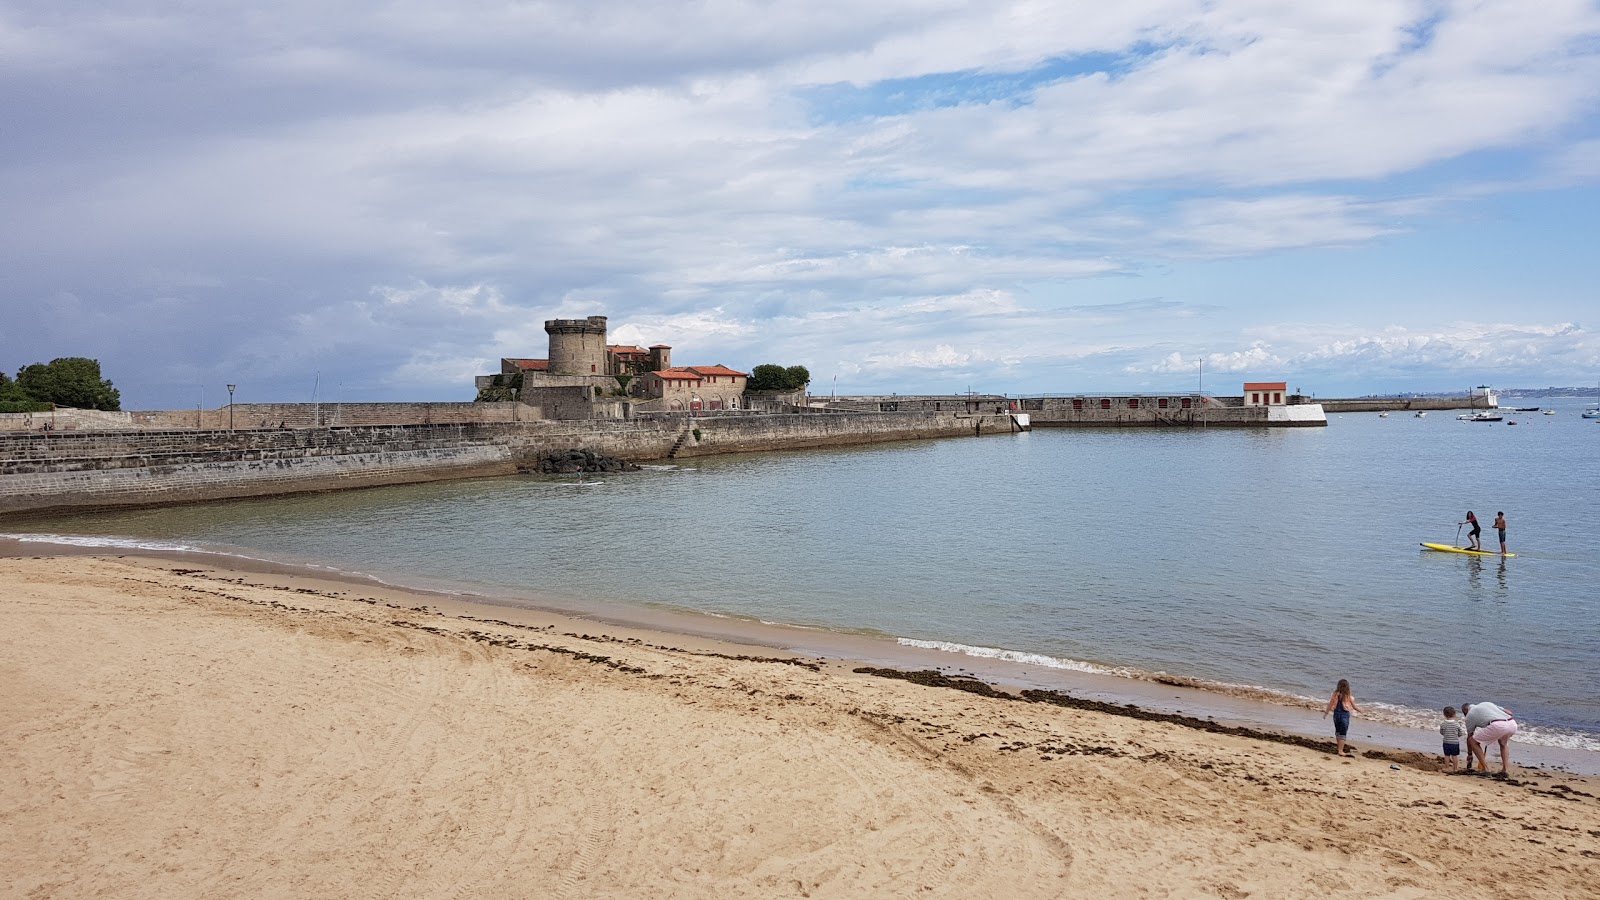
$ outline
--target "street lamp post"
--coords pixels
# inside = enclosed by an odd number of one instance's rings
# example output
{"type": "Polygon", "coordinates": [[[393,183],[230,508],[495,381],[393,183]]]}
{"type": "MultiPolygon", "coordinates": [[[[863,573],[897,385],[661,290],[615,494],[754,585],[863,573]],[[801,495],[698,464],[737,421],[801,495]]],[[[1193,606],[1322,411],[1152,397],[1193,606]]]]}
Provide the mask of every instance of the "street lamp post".
{"type": "Polygon", "coordinates": [[[229,428],[231,432],[234,428],[234,393],[236,388],[235,384],[230,383],[226,386],[230,397],[229,406],[229,428]]]}

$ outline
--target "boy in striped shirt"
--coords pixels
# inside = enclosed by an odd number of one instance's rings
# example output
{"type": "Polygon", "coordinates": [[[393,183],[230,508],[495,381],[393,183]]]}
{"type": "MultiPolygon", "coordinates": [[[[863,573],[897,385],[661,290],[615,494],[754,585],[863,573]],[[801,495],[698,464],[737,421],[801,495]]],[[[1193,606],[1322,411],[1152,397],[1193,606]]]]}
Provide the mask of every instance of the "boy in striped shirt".
{"type": "Polygon", "coordinates": [[[1461,742],[1465,734],[1465,728],[1456,717],[1456,709],[1452,706],[1448,706],[1443,709],[1444,719],[1438,729],[1443,739],[1443,754],[1451,769],[1457,768],[1461,742]]]}

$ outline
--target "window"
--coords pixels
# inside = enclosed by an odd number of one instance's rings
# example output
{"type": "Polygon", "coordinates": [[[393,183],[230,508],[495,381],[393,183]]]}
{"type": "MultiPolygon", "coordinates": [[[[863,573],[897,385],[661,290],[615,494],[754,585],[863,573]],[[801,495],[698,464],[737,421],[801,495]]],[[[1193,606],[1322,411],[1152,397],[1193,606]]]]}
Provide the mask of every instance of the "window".
{"type": "Polygon", "coordinates": [[[1192,404],[1192,398],[1181,398],[1181,408],[1187,409],[1191,408],[1192,404]]]}
{"type": "Polygon", "coordinates": [[[1072,401],[1072,408],[1075,410],[1079,410],[1083,409],[1083,402],[1082,398],[1074,398],[1072,401]]]}
{"type": "Polygon", "coordinates": [[[1259,392],[1252,392],[1252,404],[1259,404],[1261,401],[1261,396],[1259,392]]]}
{"type": "Polygon", "coordinates": [[[1108,398],[1102,398],[1100,402],[1100,408],[1104,410],[1109,410],[1111,407],[1111,400],[1108,398]]]}
{"type": "Polygon", "coordinates": [[[1139,408],[1139,398],[1128,398],[1128,409],[1135,409],[1139,408]]]}
{"type": "Polygon", "coordinates": [[[1282,403],[1282,396],[1281,392],[1274,392],[1273,397],[1273,403],[1282,403]]]}
{"type": "Polygon", "coordinates": [[[1169,400],[1166,398],[1158,398],[1158,409],[1167,409],[1169,406],[1169,400]]]}

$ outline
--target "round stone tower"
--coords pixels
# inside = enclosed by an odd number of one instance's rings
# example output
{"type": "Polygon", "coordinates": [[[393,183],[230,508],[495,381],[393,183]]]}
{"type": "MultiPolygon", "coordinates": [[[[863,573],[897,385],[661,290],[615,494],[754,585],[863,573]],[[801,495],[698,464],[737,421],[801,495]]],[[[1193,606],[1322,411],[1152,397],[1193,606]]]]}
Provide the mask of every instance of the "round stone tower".
{"type": "Polygon", "coordinates": [[[544,328],[549,336],[549,354],[548,373],[562,375],[608,375],[606,351],[607,318],[603,316],[591,316],[584,319],[557,319],[545,321],[544,328]]]}

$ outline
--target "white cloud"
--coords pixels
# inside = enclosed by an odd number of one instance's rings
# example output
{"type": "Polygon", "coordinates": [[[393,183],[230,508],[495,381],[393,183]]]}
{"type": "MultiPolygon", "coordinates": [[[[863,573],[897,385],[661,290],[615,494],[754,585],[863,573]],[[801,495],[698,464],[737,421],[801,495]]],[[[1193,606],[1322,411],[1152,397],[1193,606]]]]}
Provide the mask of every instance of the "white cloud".
{"type": "MultiPolygon", "coordinates": [[[[15,3],[0,13],[0,53],[8,62],[0,115],[21,139],[0,148],[0,255],[17,303],[0,353],[34,353],[15,336],[57,329],[62,343],[147,329],[175,370],[292,373],[333,359],[370,377],[439,378],[430,390],[448,394],[455,361],[543,353],[542,318],[607,312],[621,341],[673,344],[698,357],[801,358],[882,376],[939,370],[927,360],[1006,373],[1169,375],[1204,351],[1226,366],[1439,364],[1578,365],[1592,345],[1576,337],[1498,330],[1493,339],[1382,332],[1389,320],[1362,321],[1316,344],[1246,332],[1251,321],[1212,299],[1231,293],[1194,273],[1283,297],[1284,322],[1324,316],[1324,309],[1294,310],[1294,285],[1245,274],[1247,262],[1339,246],[1353,258],[1449,227],[1481,228],[1486,205],[1545,184],[1593,184],[1600,68],[1600,13],[1592,3],[1430,0],[1289,4],[1252,0],[1145,0],[1133,3],[781,2],[650,7],[614,2],[277,4],[142,2],[114,7],[15,3]],[[43,321],[47,297],[80,297],[83,327],[43,321]],[[1126,291],[1121,281],[1174,273],[1158,290],[1126,291]],[[1173,299],[1137,310],[1118,303],[1159,293],[1173,299]]],[[[1553,294],[1526,302],[1535,321],[1576,319],[1575,300],[1553,294]]],[[[117,350],[144,382],[164,377],[131,349],[117,350]]],[[[1594,269],[1569,261],[1571,283],[1593,283],[1594,269]]],[[[1541,227],[1586,227],[1549,216],[1541,227]]]]}

